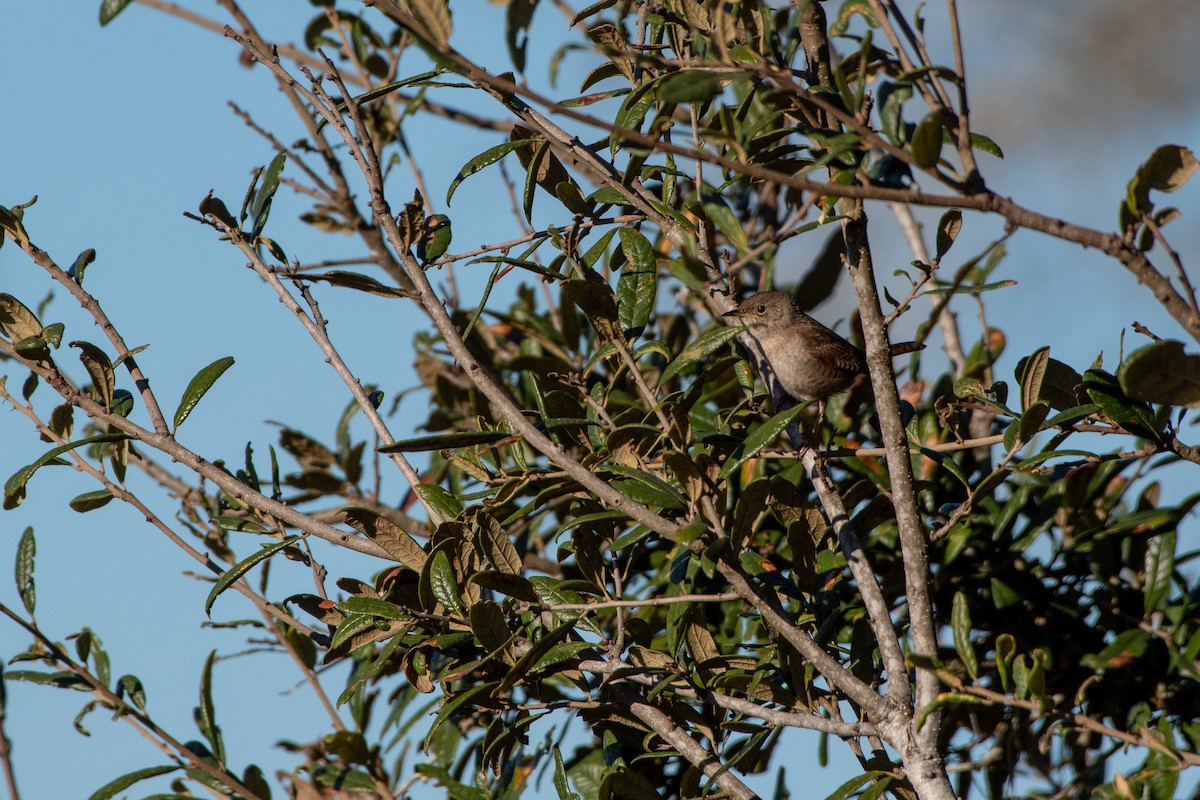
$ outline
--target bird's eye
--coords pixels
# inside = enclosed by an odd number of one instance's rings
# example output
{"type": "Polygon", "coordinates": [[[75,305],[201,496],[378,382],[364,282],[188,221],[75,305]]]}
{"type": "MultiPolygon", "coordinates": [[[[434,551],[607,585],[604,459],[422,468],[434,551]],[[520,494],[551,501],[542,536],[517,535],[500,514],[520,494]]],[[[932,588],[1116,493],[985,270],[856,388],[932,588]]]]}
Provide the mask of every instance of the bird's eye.
{"type": "Polygon", "coordinates": [[[761,305],[758,305],[756,310],[760,314],[764,314],[766,310],[766,305],[764,304],[759,304],[761,305]]]}

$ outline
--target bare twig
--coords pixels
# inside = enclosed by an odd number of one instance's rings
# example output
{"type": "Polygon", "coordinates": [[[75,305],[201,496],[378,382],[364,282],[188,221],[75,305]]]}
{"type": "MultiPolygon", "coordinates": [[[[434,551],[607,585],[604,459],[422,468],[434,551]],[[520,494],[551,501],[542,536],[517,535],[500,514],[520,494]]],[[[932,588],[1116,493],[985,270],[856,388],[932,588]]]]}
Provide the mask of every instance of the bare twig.
{"type": "MultiPolygon", "coordinates": [[[[78,469],[96,480],[117,499],[136,509],[145,520],[159,531],[191,558],[219,577],[225,573],[225,569],[206,554],[195,549],[137,497],[123,486],[115,483],[90,463],[76,450],[72,450],[69,454],[78,469]]],[[[281,621],[306,636],[323,643],[327,638],[296,619],[258,594],[244,580],[240,579],[230,586],[255,604],[264,615],[281,621]]],[[[51,441],[61,444],[67,443],[38,418],[30,406],[20,403],[0,383],[0,397],[33,422],[41,434],[51,441]]]]}
{"type": "Polygon", "coordinates": [[[254,800],[262,797],[244,786],[239,779],[215,760],[211,762],[177,740],[156,724],[146,713],[117,696],[83,665],[77,663],[52,640],[37,627],[28,622],[5,605],[0,602],[0,613],[8,617],[37,640],[52,660],[87,683],[90,693],[110,708],[119,712],[118,716],[156,744],[177,762],[204,773],[209,778],[229,787],[248,800],[254,800]]]}

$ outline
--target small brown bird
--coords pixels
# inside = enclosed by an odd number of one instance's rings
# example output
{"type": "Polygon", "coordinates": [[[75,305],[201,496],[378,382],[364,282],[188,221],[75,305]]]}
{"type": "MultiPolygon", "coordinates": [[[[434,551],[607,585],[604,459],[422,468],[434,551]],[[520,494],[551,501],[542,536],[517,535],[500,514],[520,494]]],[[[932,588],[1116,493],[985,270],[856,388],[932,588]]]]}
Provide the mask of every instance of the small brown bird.
{"type": "MultiPolygon", "coordinates": [[[[790,295],[779,291],[758,292],[742,301],[736,310],[724,313],[724,317],[740,321],[759,344],[782,389],[795,400],[817,399],[821,401],[850,387],[858,376],[868,374],[866,355],[858,348],[799,309],[790,295]]],[[[922,349],[925,345],[915,342],[891,344],[890,352],[893,357],[922,349]]]]}

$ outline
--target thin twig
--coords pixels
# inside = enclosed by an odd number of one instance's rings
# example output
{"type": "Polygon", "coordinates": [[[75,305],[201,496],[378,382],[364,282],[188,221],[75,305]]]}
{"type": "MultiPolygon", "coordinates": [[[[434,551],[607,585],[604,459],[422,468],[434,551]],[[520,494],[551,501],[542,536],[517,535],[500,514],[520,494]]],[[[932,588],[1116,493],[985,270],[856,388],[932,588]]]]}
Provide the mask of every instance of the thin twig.
{"type": "Polygon", "coordinates": [[[48,637],[37,627],[28,622],[5,605],[0,602],[0,613],[10,618],[38,641],[52,660],[83,680],[88,684],[90,693],[110,708],[118,712],[118,716],[156,742],[177,761],[203,773],[220,784],[227,785],[248,800],[254,800],[261,797],[244,786],[238,778],[215,760],[211,762],[177,740],[156,724],[146,713],[117,696],[83,665],[78,664],[67,655],[60,646],[48,637]]]}

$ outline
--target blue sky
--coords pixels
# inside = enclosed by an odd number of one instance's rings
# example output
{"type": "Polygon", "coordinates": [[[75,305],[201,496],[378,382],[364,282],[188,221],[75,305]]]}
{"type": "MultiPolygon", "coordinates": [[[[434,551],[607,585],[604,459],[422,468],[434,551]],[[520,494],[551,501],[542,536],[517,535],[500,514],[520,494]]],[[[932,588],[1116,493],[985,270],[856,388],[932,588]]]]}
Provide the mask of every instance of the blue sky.
{"type": "MultiPolygon", "coordinates": [[[[131,345],[151,344],[138,358],[162,399],[173,402],[197,368],[229,354],[238,362],[181,430],[181,441],[211,458],[236,458],[250,439],[261,453],[277,437],[277,418],[327,440],[346,401],[344,389],[287,313],[227,246],[184,216],[211,188],[231,202],[240,201],[253,167],[271,160],[272,148],[236,119],[225,104],[234,100],[290,142],[300,131],[265,71],[238,67],[235,43],[137,5],[101,31],[93,5],[21,3],[6,10],[0,68],[5,76],[5,115],[0,120],[0,204],[10,206],[40,196],[25,221],[32,238],[63,265],[89,246],[99,252],[87,281],[131,345]]],[[[83,516],[66,509],[66,498],[94,488],[83,475],[47,469],[33,479],[26,504],[0,516],[0,576],[7,573],[21,531],[32,525],[37,533],[38,622],[59,639],[88,623],[106,641],[116,674],[135,673],[146,683],[155,720],[184,738],[196,736],[191,718],[203,659],[213,647],[228,655],[241,651],[244,633],[200,630],[206,583],[179,577],[194,566],[131,511],[116,504],[83,516]]],[[[1185,102],[1143,106],[1107,100],[1126,53],[1098,56],[1093,80],[1071,89],[1092,94],[1095,118],[1064,117],[1050,101],[1061,75],[1041,34],[1009,32],[977,4],[965,4],[978,131],[1004,131],[1005,162],[983,158],[992,186],[1037,210],[1110,230],[1127,179],[1156,144],[1197,142],[1198,124],[1185,102]]],[[[1094,253],[1022,232],[1011,241],[1004,275],[1019,281],[988,314],[1011,337],[1005,379],[1020,356],[1049,341],[1056,356],[1082,369],[1102,349],[1113,367],[1122,329],[1139,320],[1166,337],[1181,337],[1150,295],[1116,264],[1094,253]]],[[[86,721],[94,736],[85,739],[70,728],[84,696],[10,683],[7,728],[24,797],[81,797],[118,774],[165,760],[127,727],[97,712],[86,721]]],[[[230,752],[268,768],[290,764],[272,746],[277,739],[307,740],[325,729],[317,707],[302,687],[281,695],[295,673],[283,657],[252,655],[222,661],[217,670],[218,715],[230,752]]],[[[393,394],[412,384],[410,343],[416,319],[401,303],[382,311],[378,299],[327,291],[321,298],[335,341],[363,377],[393,394]]],[[[439,209],[449,180],[467,158],[498,142],[497,135],[430,122],[409,135],[439,209]]],[[[455,250],[512,237],[513,224],[498,183],[476,175],[455,195],[455,250]]],[[[281,195],[271,219],[272,234],[303,259],[359,253],[349,240],[314,235],[293,220],[300,206],[281,195]]],[[[472,7],[453,43],[488,65],[502,64],[499,8],[455,1],[454,8],[472,7]]],[[[35,305],[47,294],[49,281],[10,244],[0,251],[0,289],[35,305]]],[[[0,409],[3,466],[14,470],[44,450],[22,417],[0,409]]],[[[246,4],[266,34],[295,41],[309,5],[246,4]]],[[[909,263],[885,208],[872,209],[881,276],[909,263]]],[[[803,775],[803,794],[826,794],[852,774],[835,766],[846,750],[834,742],[832,768],[789,766],[789,775],[803,775]]],[[[45,316],[68,323],[67,338],[100,341],[100,334],[66,296],[58,296],[45,316]]],[[[970,219],[954,252],[963,256],[1000,233],[999,221],[970,219]]],[[[782,277],[797,278],[820,241],[801,241],[780,260],[782,277]]],[[[369,574],[378,565],[352,554],[330,553],[325,560],[332,574],[369,574]]],[[[561,41],[567,24],[552,8],[542,8],[534,41],[561,41]]],[[[251,616],[248,606],[232,595],[217,601],[216,620],[251,616]]],[[[416,395],[402,401],[395,434],[424,416],[416,395]]],[[[23,634],[0,620],[0,651],[9,655],[23,645],[23,634]]],[[[851,300],[842,292],[817,314],[828,322],[847,316],[851,300]]],[[[1174,231],[1181,252],[1195,253],[1197,228],[1185,222],[1174,231]]],[[[278,569],[274,578],[310,592],[306,575],[278,569]]],[[[535,50],[529,74],[539,80],[551,47],[535,50]]],[[[1170,203],[1195,210],[1199,193],[1190,186],[1170,203]]],[[[0,601],[19,607],[11,580],[0,580],[0,601]]],[[[464,270],[458,277],[466,298],[482,284],[464,270]]],[[[570,95],[577,78],[569,61],[559,94],[570,95]]],[[[403,175],[392,187],[399,202],[412,195],[403,175]]],[[[961,307],[964,335],[971,336],[972,307],[961,307]]],[[[170,518],[171,502],[159,496],[155,509],[170,518]]],[[[192,4],[204,13],[218,13],[215,4],[192,4]]],[[[1191,491],[1185,478],[1167,491],[1191,491]]],[[[1194,519],[1184,534],[1197,542],[1194,519]]],[[[796,749],[816,748],[809,736],[796,749]]]]}

